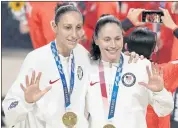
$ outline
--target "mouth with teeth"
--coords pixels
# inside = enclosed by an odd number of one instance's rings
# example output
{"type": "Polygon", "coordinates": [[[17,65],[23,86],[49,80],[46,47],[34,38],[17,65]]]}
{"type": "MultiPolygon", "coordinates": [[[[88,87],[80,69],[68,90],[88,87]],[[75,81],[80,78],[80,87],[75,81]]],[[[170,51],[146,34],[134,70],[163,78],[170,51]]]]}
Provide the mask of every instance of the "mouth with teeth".
{"type": "Polygon", "coordinates": [[[106,49],[107,52],[111,54],[113,54],[117,53],[119,49],[106,49]]]}
{"type": "Polygon", "coordinates": [[[77,40],[68,40],[69,44],[73,45],[76,44],[77,40]]]}

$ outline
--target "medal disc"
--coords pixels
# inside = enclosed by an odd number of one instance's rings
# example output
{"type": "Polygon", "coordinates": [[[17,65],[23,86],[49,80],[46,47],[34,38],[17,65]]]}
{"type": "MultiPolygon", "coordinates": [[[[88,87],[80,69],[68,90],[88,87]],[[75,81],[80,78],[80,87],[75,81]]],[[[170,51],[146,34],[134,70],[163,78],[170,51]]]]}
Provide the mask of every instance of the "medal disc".
{"type": "Polygon", "coordinates": [[[64,125],[68,127],[74,127],[76,125],[77,121],[77,115],[75,113],[71,112],[67,112],[63,115],[62,120],[64,125]]]}
{"type": "Polygon", "coordinates": [[[114,125],[110,124],[106,124],[103,128],[116,128],[114,125]]]}

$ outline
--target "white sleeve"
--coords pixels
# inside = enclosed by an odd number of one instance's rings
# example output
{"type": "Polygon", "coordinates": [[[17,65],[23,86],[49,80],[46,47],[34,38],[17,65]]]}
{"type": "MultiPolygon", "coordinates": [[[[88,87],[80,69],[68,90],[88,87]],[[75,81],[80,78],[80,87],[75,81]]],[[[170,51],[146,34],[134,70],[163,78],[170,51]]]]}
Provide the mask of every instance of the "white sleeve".
{"type": "MultiPolygon", "coordinates": [[[[169,92],[164,88],[163,89],[163,90],[159,92],[152,92],[152,91],[148,89],[149,99],[149,103],[153,108],[156,114],[160,117],[166,116],[167,115],[171,113],[174,107],[174,103],[172,94],[169,92]]],[[[150,70],[151,68],[151,62],[147,63],[147,65],[149,65],[150,70]]]]}
{"type": "Polygon", "coordinates": [[[171,93],[169,92],[164,88],[161,92],[151,92],[151,91],[149,92],[150,98],[150,104],[153,108],[155,112],[156,112],[159,117],[161,117],[165,116],[169,114],[173,111],[174,105],[173,97],[171,93]]]}
{"type": "Polygon", "coordinates": [[[19,74],[17,78],[9,90],[3,102],[2,101],[2,105],[5,115],[5,116],[7,123],[8,126],[12,126],[16,124],[25,120],[27,116],[28,112],[32,111],[35,105],[36,104],[30,104],[25,101],[24,97],[24,93],[21,88],[20,85],[21,82],[24,86],[26,86],[25,81],[25,75],[29,75],[31,78],[31,75],[33,68],[36,68],[32,65],[34,65],[34,63],[32,59],[31,60],[30,52],[25,59],[22,66],[19,74]]]}

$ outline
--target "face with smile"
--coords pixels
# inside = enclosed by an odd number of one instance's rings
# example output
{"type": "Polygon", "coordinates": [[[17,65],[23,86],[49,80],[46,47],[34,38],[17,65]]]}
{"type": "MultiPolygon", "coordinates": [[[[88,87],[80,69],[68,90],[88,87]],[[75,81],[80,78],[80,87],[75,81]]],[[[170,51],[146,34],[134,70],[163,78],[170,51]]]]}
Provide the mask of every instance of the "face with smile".
{"type": "Polygon", "coordinates": [[[98,44],[101,54],[101,59],[108,62],[117,62],[119,60],[121,51],[122,51],[123,45],[123,38],[122,31],[119,25],[115,23],[111,23],[113,22],[109,23],[104,24],[106,25],[101,26],[100,30],[98,32],[98,38],[97,36],[95,41],[97,46],[98,44]]]}
{"type": "Polygon", "coordinates": [[[53,30],[55,31],[56,35],[56,37],[58,48],[59,49],[63,51],[68,51],[70,52],[76,46],[80,39],[83,34],[83,20],[80,14],[81,13],[79,13],[75,11],[71,11],[64,13],[60,18],[58,23],[54,25],[53,26],[53,30]]]}

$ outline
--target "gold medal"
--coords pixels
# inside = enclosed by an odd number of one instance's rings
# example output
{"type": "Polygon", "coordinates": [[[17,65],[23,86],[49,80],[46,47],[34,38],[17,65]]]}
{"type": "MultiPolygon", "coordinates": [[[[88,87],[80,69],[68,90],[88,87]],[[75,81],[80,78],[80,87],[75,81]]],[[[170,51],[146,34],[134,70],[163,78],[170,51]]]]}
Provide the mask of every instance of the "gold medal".
{"type": "Polygon", "coordinates": [[[116,128],[114,125],[110,124],[106,124],[103,128],[116,128]]]}
{"type": "Polygon", "coordinates": [[[63,115],[62,119],[63,123],[66,127],[71,128],[75,126],[77,122],[77,115],[75,113],[71,112],[67,112],[63,115]]]}

